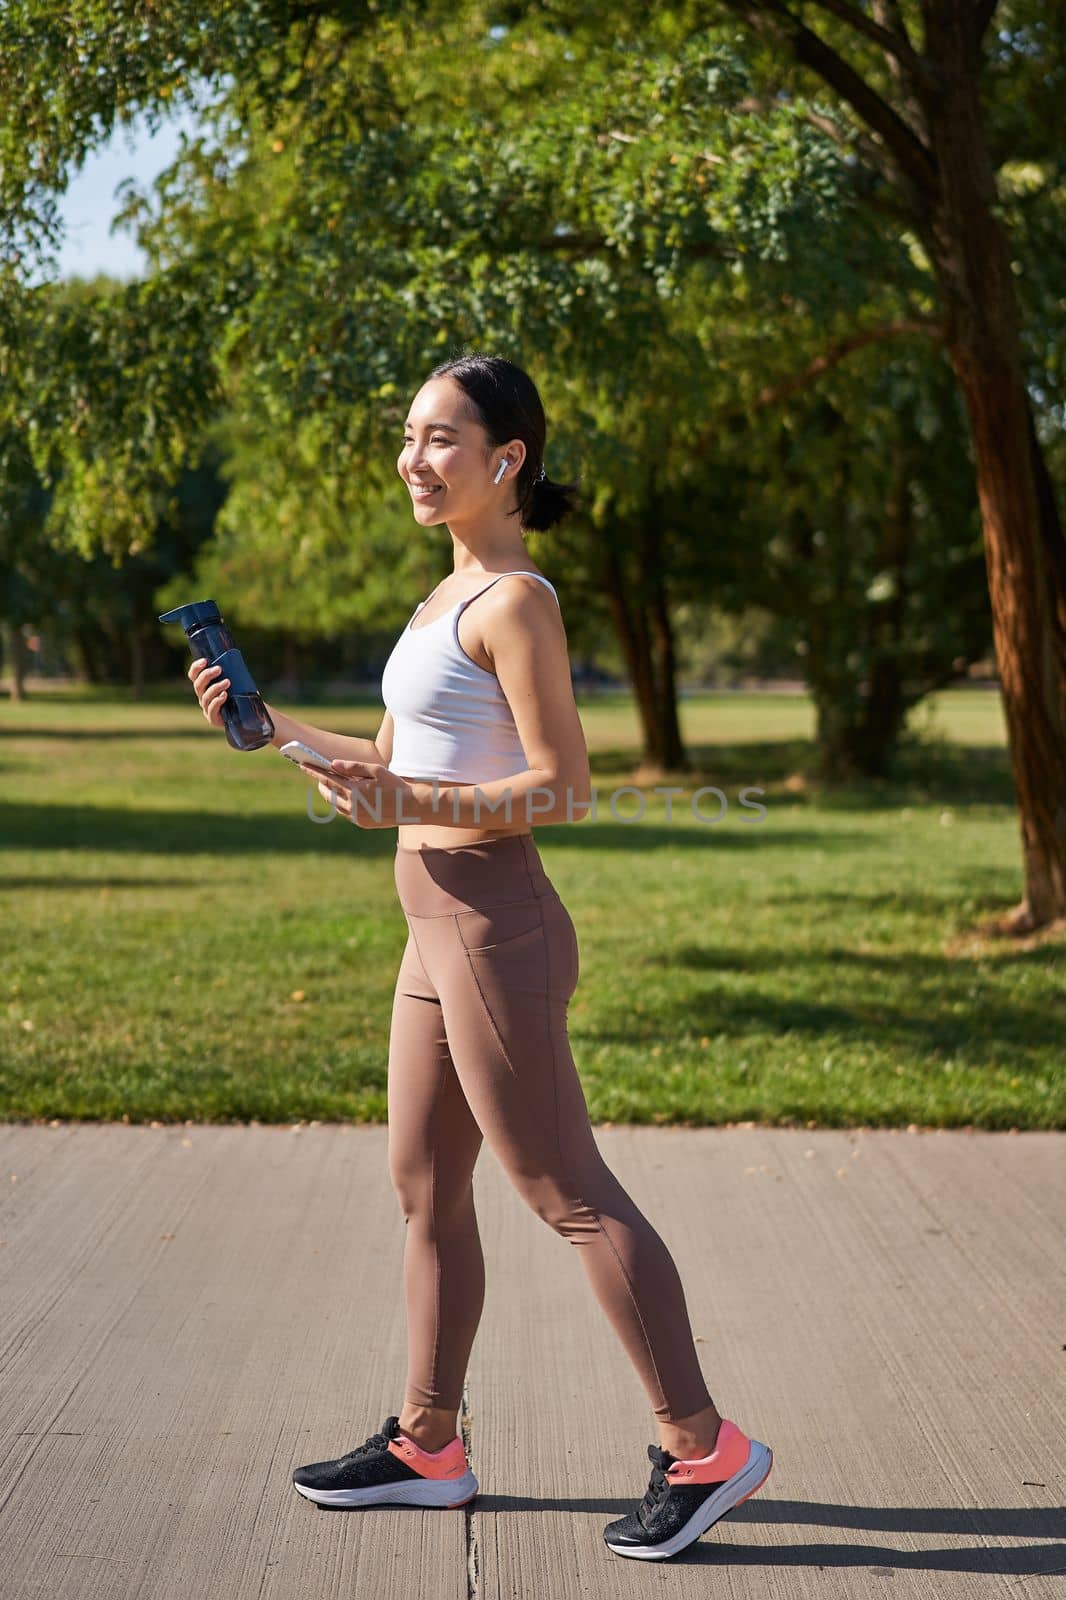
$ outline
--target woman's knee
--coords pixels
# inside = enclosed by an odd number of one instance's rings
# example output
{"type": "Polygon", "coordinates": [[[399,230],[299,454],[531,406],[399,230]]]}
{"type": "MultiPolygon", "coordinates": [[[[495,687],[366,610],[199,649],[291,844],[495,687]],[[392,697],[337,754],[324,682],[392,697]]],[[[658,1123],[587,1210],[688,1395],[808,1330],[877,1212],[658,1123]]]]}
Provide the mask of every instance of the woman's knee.
{"type": "Polygon", "coordinates": [[[405,1222],[414,1220],[439,1221],[455,1214],[472,1202],[472,1174],[449,1175],[441,1171],[441,1164],[389,1160],[390,1180],[405,1222]]]}
{"type": "Polygon", "coordinates": [[[430,1165],[410,1160],[397,1160],[390,1157],[389,1166],[390,1180],[405,1222],[431,1213],[432,1197],[432,1170],[430,1165]]]}
{"type": "Polygon", "coordinates": [[[597,1211],[579,1197],[570,1186],[555,1179],[541,1177],[512,1179],[520,1196],[535,1214],[551,1228],[564,1237],[575,1239],[600,1231],[597,1211]]]}

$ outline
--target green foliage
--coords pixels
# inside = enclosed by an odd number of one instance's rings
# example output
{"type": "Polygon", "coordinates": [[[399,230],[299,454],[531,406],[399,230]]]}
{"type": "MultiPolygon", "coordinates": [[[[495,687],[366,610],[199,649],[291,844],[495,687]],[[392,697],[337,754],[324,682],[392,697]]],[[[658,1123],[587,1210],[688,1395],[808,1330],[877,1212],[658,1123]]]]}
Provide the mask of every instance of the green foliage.
{"type": "Polygon", "coordinates": [[[408,504],[395,493],[395,474],[386,486],[381,470],[364,475],[351,440],[326,455],[320,436],[320,419],[312,415],[288,435],[239,429],[232,421],[216,431],[217,446],[225,452],[230,488],[211,543],[200,553],[193,577],[177,576],[155,596],[158,613],[196,597],[225,596],[226,617],[232,624],[279,629],[291,638],[309,643],[350,632],[385,633],[406,621],[405,594],[426,580],[425,553],[411,537],[408,504]],[[411,569],[421,559],[422,571],[411,569]]]}
{"type": "MultiPolygon", "coordinates": [[[[65,8],[65,36],[39,2],[11,6],[0,145],[12,229],[45,240],[49,197],[96,138],[133,112],[195,99],[203,128],[148,195],[129,190],[122,209],[152,261],[145,282],[78,296],[12,283],[0,304],[0,417],[48,494],[48,536],[84,553],[140,551],[168,512],[177,475],[205,435],[224,441],[231,494],[193,582],[219,594],[236,620],[326,634],[391,625],[435,571],[397,496],[393,464],[403,410],[431,365],[466,346],[499,351],[533,371],[549,408],[551,475],[582,481],[581,517],[531,549],[587,601],[588,637],[609,626],[605,556],[639,601],[651,553],[673,604],[692,598],[789,619],[847,718],[859,716],[872,669],[891,654],[910,703],[954,660],[980,651],[987,617],[972,591],[977,543],[969,463],[935,352],[918,335],[877,342],[797,384],[835,345],[930,320],[937,304],[928,262],[856,119],[825,87],[716,3],[603,9],[584,0],[543,5],[268,4],[113,6],[81,0],[65,8]],[[888,644],[879,617],[892,611],[901,579],[884,560],[886,508],[903,472],[917,536],[907,557],[907,605],[888,644]],[[79,70],[59,81],[73,39],[79,70]]],[[[988,46],[989,119],[1003,160],[1004,204],[1015,232],[1033,387],[1050,420],[1061,401],[1056,254],[1063,199],[1054,141],[1027,125],[1026,94],[1056,123],[1062,98],[1045,6],[1004,1],[988,46]]],[[[896,90],[879,49],[818,7],[817,25],[889,99],[896,90]]]]}
{"type": "MultiPolygon", "coordinates": [[[[800,245],[831,219],[840,179],[831,143],[785,108],[777,116],[744,112],[747,71],[727,36],[680,37],[671,11],[629,41],[574,34],[562,53],[550,26],[533,21],[494,39],[477,5],[412,20],[405,7],[381,8],[366,31],[320,13],[313,33],[285,24],[284,9],[237,8],[205,55],[187,48],[188,68],[217,74],[269,25],[278,29],[274,50],[292,64],[298,35],[303,48],[298,70],[235,76],[205,113],[205,139],[194,141],[157,188],[157,206],[132,193],[125,206],[154,262],[150,278],[92,306],[37,300],[29,349],[34,460],[57,491],[52,516],[79,549],[98,539],[109,549],[143,540],[198,426],[207,426],[222,407],[281,429],[314,414],[326,453],[359,436],[365,461],[394,435],[401,408],[429,365],[462,342],[494,348],[536,366],[538,354],[574,370],[636,382],[662,331],[657,305],[685,293],[696,260],[703,285],[744,265],[800,260],[800,245]]],[[[125,105],[168,87],[179,8],[164,8],[157,78],[140,68],[125,105]]],[[[77,93],[67,129],[70,160],[82,150],[77,93]]],[[[40,133],[54,152],[64,148],[58,123],[40,133]]],[[[117,91],[106,77],[91,90],[94,105],[117,91]]]]}
{"type": "Polygon", "coordinates": [[[169,107],[197,104],[202,90],[223,87],[236,105],[280,104],[307,91],[300,66],[321,27],[334,26],[349,38],[394,12],[412,11],[394,0],[160,0],[66,0],[60,8],[46,0],[6,0],[0,11],[0,239],[11,262],[47,256],[57,237],[56,197],[88,153],[120,126],[142,112],[152,129],[169,107]]]}

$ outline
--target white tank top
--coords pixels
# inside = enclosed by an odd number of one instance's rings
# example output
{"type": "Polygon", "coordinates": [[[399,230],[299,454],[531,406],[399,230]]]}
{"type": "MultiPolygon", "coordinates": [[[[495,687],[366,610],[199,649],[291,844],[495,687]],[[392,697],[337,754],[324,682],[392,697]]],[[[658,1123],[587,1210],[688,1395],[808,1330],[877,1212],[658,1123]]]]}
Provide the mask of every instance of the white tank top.
{"type": "MultiPolygon", "coordinates": [[[[394,722],[393,751],[387,769],[403,777],[465,783],[486,782],[527,770],[528,764],[508,702],[495,674],[480,666],[465,653],[458,639],[458,620],[464,608],[503,576],[521,574],[521,570],[496,575],[489,584],[429,623],[413,630],[410,623],[427,602],[420,602],[389,656],[382,675],[382,698],[394,722]]],[[[559,603],[553,585],[538,574],[524,573],[547,585],[559,603]]]]}

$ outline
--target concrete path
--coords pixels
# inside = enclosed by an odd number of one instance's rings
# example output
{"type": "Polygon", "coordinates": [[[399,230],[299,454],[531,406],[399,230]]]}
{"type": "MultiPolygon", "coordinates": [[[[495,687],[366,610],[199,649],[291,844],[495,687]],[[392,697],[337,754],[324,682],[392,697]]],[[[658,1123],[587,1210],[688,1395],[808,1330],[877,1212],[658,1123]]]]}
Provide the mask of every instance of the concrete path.
{"type": "Polygon", "coordinates": [[[486,1148],[474,1177],[489,1287],[470,1366],[463,1422],[482,1494],[458,1511],[320,1511],[291,1490],[293,1466],[347,1451],[399,1408],[405,1366],[401,1216],[388,1180],[384,1127],[0,1126],[0,1591],[5,1599],[279,1600],[365,1596],[381,1600],[604,1600],[618,1596],[932,1597],[1066,1594],[1066,1142],[1061,1135],[597,1128],[602,1153],[668,1242],[679,1265],[711,1392],[721,1411],[775,1449],[775,1468],[762,1490],[671,1563],[620,1560],[602,1544],[602,1525],[639,1501],[650,1473],[645,1446],[658,1438],[644,1395],[569,1246],[524,1208],[486,1148]]]}

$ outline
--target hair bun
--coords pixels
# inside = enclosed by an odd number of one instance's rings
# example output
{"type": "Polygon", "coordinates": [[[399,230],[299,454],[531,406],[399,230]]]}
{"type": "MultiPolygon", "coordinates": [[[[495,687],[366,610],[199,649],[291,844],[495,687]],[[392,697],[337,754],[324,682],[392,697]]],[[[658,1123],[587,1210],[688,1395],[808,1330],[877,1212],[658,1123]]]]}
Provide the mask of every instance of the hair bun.
{"type": "Polygon", "coordinates": [[[535,477],[531,486],[530,504],[526,509],[522,521],[523,532],[547,532],[573,510],[578,497],[578,484],[556,483],[545,475],[535,477]]]}

